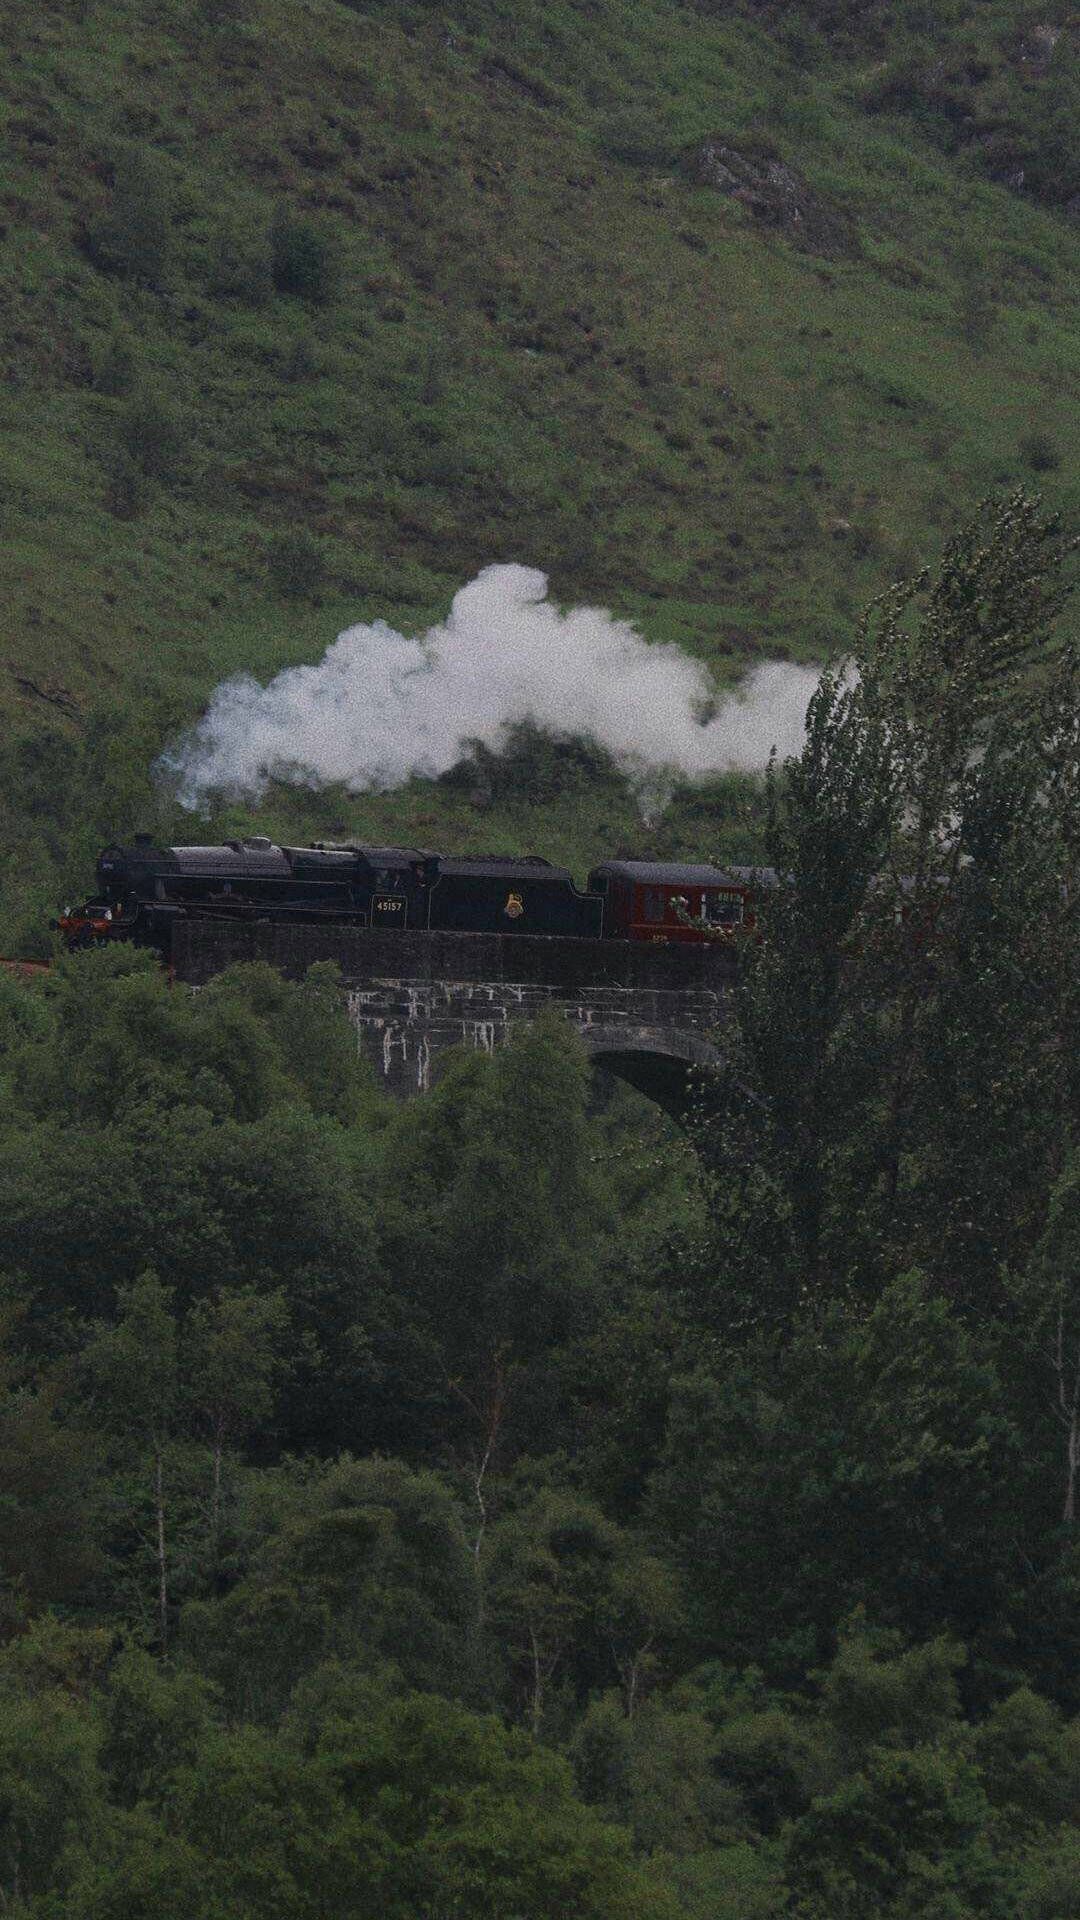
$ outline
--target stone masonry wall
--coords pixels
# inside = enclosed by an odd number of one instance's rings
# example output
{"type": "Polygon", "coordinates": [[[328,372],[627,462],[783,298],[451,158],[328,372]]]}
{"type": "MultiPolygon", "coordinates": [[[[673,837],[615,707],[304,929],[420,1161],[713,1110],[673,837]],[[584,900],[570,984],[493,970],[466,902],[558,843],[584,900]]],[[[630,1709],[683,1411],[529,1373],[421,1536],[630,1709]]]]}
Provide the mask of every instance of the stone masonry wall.
{"type": "Polygon", "coordinates": [[[488,1052],[506,1043],[515,1025],[534,1019],[541,1010],[554,1006],[572,1023],[593,1058],[645,1052],[681,1059],[688,1065],[708,1063],[715,1055],[707,1034],[724,1019],[724,1000],[718,992],[700,989],[673,991],[611,987],[568,990],[560,986],[450,980],[430,983],[383,979],[348,988],[348,1008],[365,1050],[389,1090],[402,1097],[427,1090],[437,1077],[441,1058],[449,1048],[462,1046],[488,1052]]]}
{"type": "Polygon", "coordinates": [[[316,961],[332,960],[340,967],[350,1015],[362,1046],[387,1089],[403,1098],[427,1089],[437,1077],[441,1060],[450,1047],[464,1046],[487,1051],[505,1043],[516,1023],[533,1019],[543,1008],[556,1006],[575,1027],[594,1059],[650,1056],[687,1067],[717,1058],[710,1034],[723,1023],[735,973],[735,956],[729,949],[694,945],[673,946],[539,937],[412,932],[382,933],[356,928],[189,919],[176,924],[172,958],[175,978],[199,986],[234,962],[264,960],[291,978],[301,978],[316,961]]]}
{"type": "Polygon", "coordinates": [[[371,930],[358,927],[190,917],[176,921],[171,957],[175,978],[198,986],[234,962],[264,960],[290,978],[301,978],[314,962],[336,961],[347,984],[378,977],[431,982],[445,979],[587,987],[606,986],[677,991],[688,988],[722,989],[734,980],[737,960],[728,946],[610,941],[543,936],[371,930]]]}

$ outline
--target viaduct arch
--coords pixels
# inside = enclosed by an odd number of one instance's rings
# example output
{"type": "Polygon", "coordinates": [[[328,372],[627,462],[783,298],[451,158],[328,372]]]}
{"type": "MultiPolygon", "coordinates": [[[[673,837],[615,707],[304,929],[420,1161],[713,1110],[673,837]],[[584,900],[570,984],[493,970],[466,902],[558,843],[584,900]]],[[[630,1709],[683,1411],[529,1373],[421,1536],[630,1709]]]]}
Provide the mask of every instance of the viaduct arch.
{"type": "Polygon", "coordinates": [[[316,961],[332,960],[341,972],[348,1010],[360,1044],[387,1090],[405,1099],[434,1086],[449,1049],[463,1047],[490,1052],[507,1042],[515,1026],[554,1006],[577,1032],[595,1066],[621,1077],[677,1118],[684,1106],[689,1069],[720,1064],[717,1037],[729,1016],[736,963],[734,953],[718,946],[627,943],[561,938],[413,931],[396,933],[357,928],[185,919],[174,930],[173,963],[176,978],[198,986],[237,961],[264,960],[290,978],[301,978],[316,961]]]}

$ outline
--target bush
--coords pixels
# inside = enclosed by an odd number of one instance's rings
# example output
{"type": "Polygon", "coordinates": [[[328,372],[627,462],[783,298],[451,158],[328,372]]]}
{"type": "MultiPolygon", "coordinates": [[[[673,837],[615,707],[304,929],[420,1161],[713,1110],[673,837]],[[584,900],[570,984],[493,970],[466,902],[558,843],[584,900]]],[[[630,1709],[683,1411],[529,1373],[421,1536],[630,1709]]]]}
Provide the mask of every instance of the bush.
{"type": "Polygon", "coordinates": [[[274,222],[270,235],[271,277],[277,291],[298,296],[317,304],[324,304],[332,297],[337,287],[339,263],[337,249],[330,235],[310,220],[281,213],[274,222]]]}
{"type": "Polygon", "coordinates": [[[146,504],[148,490],[146,476],[121,446],[109,450],[105,462],[107,478],[106,504],[110,513],[119,520],[133,520],[146,504]]]}
{"type": "Polygon", "coordinates": [[[440,777],[440,784],[473,792],[477,797],[500,805],[543,804],[574,792],[582,794],[620,786],[621,776],[607,753],[587,737],[558,737],[547,733],[528,720],[508,727],[503,745],[497,752],[478,740],[468,742],[469,754],[440,777]]]}
{"type": "Polygon", "coordinates": [[[1056,470],[1060,464],[1060,451],[1049,433],[1034,431],[1023,436],[1019,444],[1019,451],[1026,464],[1035,472],[1048,472],[1056,470]]]}
{"type": "Polygon", "coordinates": [[[137,149],[125,154],[115,168],[112,200],[108,212],[88,229],[85,243],[91,259],[101,270],[139,280],[154,288],[160,285],[166,266],[170,239],[171,204],[166,179],[157,161],[137,149]]]}
{"type": "Polygon", "coordinates": [[[989,346],[997,324],[997,301],[991,289],[978,278],[964,280],[956,297],[955,312],[958,332],[968,347],[975,353],[981,353],[989,346]]]}
{"type": "Polygon", "coordinates": [[[268,545],[268,567],[275,589],[284,596],[292,598],[304,597],[313,593],[322,579],[324,568],[324,555],[319,543],[303,528],[275,535],[268,545]]]}
{"type": "Polygon", "coordinates": [[[319,370],[317,357],[313,345],[307,335],[303,334],[295,338],[282,360],[281,369],[283,377],[291,383],[299,382],[313,377],[319,370]]]}
{"type": "Polygon", "coordinates": [[[258,307],[269,299],[272,289],[271,261],[266,247],[249,241],[231,228],[220,233],[212,251],[207,276],[208,291],[217,299],[232,299],[247,307],[258,307]]]}
{"type": "Polygon", "coordinates": [[[613,114],[598,133],[597,142],[600,150],[608,156],[627,165],[640,168],[659,167],[671,164],[673,155],[672,141],[666,129],[653,114],[640,109],[628,108],[613,114]]]}
{"type": "Polygon", "coordinates": [[[92,385],[97,392],[112,397],[121,397],[130,393],[136,384],[137,360],[133,345],[123,334],[115,334],[96,348],[91,355],[91,371],[92,385]]]}
{"type": "Polygon", "coordinates": [[[232,28],[242,28],[249,25],[251,13],[250,0],[197,0],[196,12],[203,25],[212,31],[222,31],[232,28]]]}
{"type": "Polygon", "coordinates": [[[136,469],[147,478],[168,482],[179,478],[186,463],[187,435],[182,421],[165,396],[151,389],[144,389],[135,393],[121,415],[118,430],[121,445],[136,469]]]}

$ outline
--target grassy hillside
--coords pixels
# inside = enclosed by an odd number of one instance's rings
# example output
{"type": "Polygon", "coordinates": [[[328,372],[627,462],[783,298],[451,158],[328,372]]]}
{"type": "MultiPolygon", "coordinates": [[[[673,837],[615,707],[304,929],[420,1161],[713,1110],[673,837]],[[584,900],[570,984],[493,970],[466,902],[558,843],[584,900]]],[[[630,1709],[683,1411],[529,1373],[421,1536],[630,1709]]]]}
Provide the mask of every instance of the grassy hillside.
{"type": "MultiPolygon", "coordinates": [[[[7,923],[41,878],[79,869],[96,838],[149,812],[146,766],[224,673],[314,658],[342,625],[375,614],[419,625],[484,563],[516,558],[546,569],[559,599],[598,601],[733,671],[757,652],[813,658],[838,645],[867,595],[927,555],[979,495],[1036,476],[1066,509],[1077,503],[1080,238],[1070,125],[1078,93],[1076,33],[1060,10],[994,1],[971,8],[677,5],[670,0],[528,0],[514,8],[302,0],[45,0],[2,21],[6,165],[0,198],[6,376],[1,395],[1,789],[12,824],[3,883],[7,923]]],[[[635,830],[628,796],[602,780],[552,802],[526,780],[493,811],[445,788],[368,801],[280,794],[262,815],[277,831],[393,829],[472,844],[525,836],[578,858],[635,830]]],[[[689,812],[665,831],[701,836],[689,812]]]]}

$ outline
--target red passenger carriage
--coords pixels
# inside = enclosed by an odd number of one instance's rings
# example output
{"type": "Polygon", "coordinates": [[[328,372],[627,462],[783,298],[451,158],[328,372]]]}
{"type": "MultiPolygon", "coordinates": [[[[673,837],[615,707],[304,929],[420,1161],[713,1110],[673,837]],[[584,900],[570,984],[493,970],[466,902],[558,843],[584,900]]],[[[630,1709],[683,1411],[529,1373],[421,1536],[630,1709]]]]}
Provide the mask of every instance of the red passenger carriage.
{"type": "Polygon", "coordinates": [[[639,941],[699,943],[734,934],[741,927],[753,924],[753,872],[745,868],[723,869],[709,865],[615,859],[598,865],[589,875],[588,892],[601,894],[604,900],[603,937],[639,941]]]}

